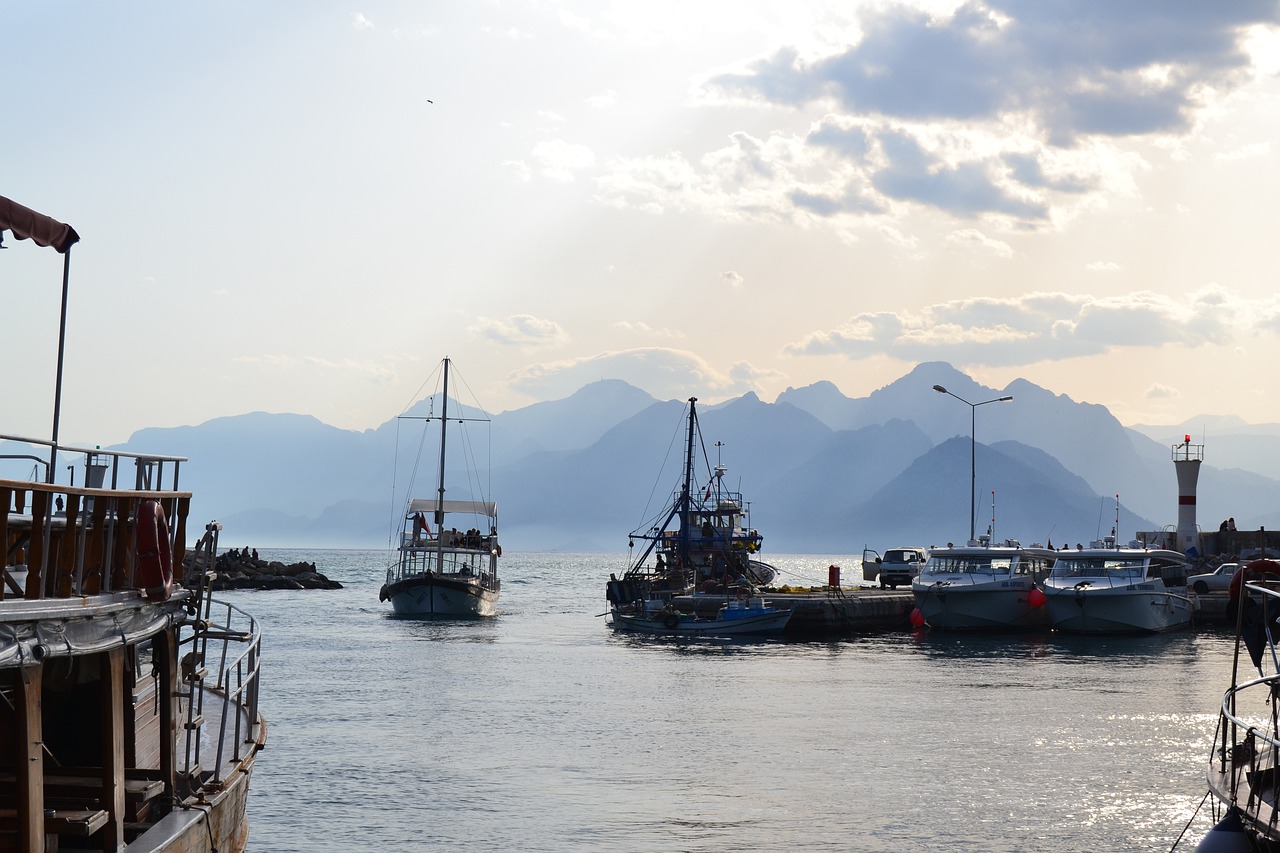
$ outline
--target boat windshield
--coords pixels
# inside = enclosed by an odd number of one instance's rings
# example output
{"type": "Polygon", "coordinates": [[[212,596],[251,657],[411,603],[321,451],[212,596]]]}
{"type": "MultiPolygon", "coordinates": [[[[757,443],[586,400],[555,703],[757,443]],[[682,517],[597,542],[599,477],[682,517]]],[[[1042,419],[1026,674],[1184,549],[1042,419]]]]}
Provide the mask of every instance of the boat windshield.
{"type": "Polygon", "coordinates": [[[932,573],[1008,574],[1012,563],[1012,558],[1008,556],[976,555],[938,555],[930,559],[926,571],[932,573]]]}
{"type": "Polygon", "coordinates": [[[1141,558],[1111,557],[1087,556],[1089,557],[1064,557],[1057,560],[1051,572],[1052,578],[1106,577],[1116,579],[1142,579],[1145,575],[1146,560],[1141,558]]]}

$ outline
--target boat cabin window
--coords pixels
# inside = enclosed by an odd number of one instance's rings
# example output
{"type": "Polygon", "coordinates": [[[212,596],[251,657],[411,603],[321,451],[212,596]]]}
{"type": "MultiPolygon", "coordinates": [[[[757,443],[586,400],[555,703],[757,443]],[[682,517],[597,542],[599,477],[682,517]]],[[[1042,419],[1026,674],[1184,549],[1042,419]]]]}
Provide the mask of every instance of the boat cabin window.
{"type": "Polygon", "coordinates": [[[944,555],[931,558],[929,572],[936,573],[1004,574],[1009,572],[1012,561],[1011,557],[983,555],[944,555]]]}
{"type": "Polygon", "coordinates": [[[1063,557],[1056,562],[1050,577],[1061,578],[1088,577],[1103,577],[1126,580],[1140,580],[1144,578],[1146,563],[1145,559],[1097,557],[1063,557]]]}

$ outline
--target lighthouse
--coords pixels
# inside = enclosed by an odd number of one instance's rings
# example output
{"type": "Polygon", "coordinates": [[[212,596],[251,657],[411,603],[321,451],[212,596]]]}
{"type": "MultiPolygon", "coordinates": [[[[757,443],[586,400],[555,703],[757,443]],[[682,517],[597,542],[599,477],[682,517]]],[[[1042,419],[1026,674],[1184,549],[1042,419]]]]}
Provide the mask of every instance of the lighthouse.
{"type": "Polygon", "coordinates": [[[1191,435],[1185,435],[1183,443],[1171,446],[1178,484],[1178,519],[1175,535],[1176,549],[1193,557],[1199,556],[1199,533],[1196,521],[1196,492],[1198,476],[1203,457],[1203,444],[1191,444],[1191,435]]]}

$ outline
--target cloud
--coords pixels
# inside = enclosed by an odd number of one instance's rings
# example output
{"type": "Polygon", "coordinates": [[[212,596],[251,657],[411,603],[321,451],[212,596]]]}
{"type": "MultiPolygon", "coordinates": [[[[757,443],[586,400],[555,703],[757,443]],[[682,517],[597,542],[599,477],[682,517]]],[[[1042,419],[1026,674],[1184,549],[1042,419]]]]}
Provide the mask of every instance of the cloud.
{"type": "Polygon", "coordinates": [[[645,337],[682,338],[686,336],[684,332],[665,327],[661,328],[652,327],[641,321],[618,320],[614,322],[615,327],[625,332],[635,333],[645,337]]]}
{"type": "Polygon", "coordinates": [[[834,329],[815,331],[783,348],[790,355],[843,355],[853,360],[883,354],[910,361],[944,360],[962,365],[1015,366],[1094,355],[1132,347],[1158,348],[1169,345],[1188,347],[1225,344],[1256,330],[1280,331],[1280,300],[1251,300],[1213,286],[1183,297],[1167,296],[1145,291],[1105,297],[1040,292],[1007,299],[970,298],[931,305],[917,312],[883,312],[859,314],[834,329]]]}
{"type": "Polygon", "coordinates": [[[616,90],[611,89],[603,93],[588,97],[585,102],[594,109],[605,109],[611,107],[617,103],[618,97],[616,90]]]}
{"type": "Polygon", "coordinates": [[[552,399],[570,395],[586,384],[604,379],[621,379],[661,399],[685,399],[691,396],[710,399],[738,395],[757,388],[757,379],[774,376],[772,371],[761,371],[744,362],[735,363],[727,372],[715,368],[695,353],[671,348],[649,347],[605,352],[582,358],[530,365],[510,375],[507,381],[512,388],[537,399],[552,399]]]}
{"type": "MultiPolygon", "coordinates": [[[[895,219],[915,210],[939,210],[960,220],[984,220],[994,227],[1049,229],[1098,203],[1097,196],[1134,194],[1134,172],[1150,167],[1136,149],[1145,140],[1165,146],[1194,132],[1202,115],[1253,79],[1259,31],[1280,22],[1275,3],[1251,0],[1230,4],[1135,2],[1044,3],[1033,0],[974,0],[940,16],[898,3],[865,6],[843,44],[819,56],[785,44],[733,71],[709,75],[695,90],[695,103],[720,109],[747,105],[827,112],[805,132],[778,131],[764,138],[731,132],[731,145],[698,157],[674,152],[660,158],[619,158],[606,164],[597,180],[602,202],[654,212],[697,210],[722,219],[749,219],[847,227],[849,222],[895,219]]],[[[1234,156],[1266,156],[1265,144],[1238,149],[1234,156]]]]}
{"type": "Polygon", "coordinates": [[[740,288],[744,282],[743,276],[735,271],[729,270],[720,272],[720,278],[721,282],[731,288],[740,288]]]}
{"type": "Polygon", "coordinates": [[[1001,258],[1012,257],[1014,253],[1012,247],[1004,242],[990,238],[976,229],[963,229],[947,235],[945,239],[947,243],[955,246],[979,249],[1001,258]]]}
{"type": "Polygon", "coordinates": [[[1182,394],[1175,388],[1158,382],[1152,384],[1145,392],[1144,397],[1149,400],[1177,398],[1182,394]]]}
{"type": "Polygon", "coordinates": [[[898,4],[870,7],[860,18],[861,39],[841,51],[808,62],[793,48],[784,48],[740,72],[713,79],[710,85],[744,96],[790,105],[821,98],[834,100],[847,114],[889,117],[909,122],[992,122],[1019,114],[1056,146],[1068,147],[1081,135],[1128,136],[1136,134],[1186,132],[1212,91],[1227,91],[1248,81],[1249,60],[1244,36],[1249,25],[1275,24],[1280,17],[1273,3],[1249,0],[1224,6],[1194,3],[1114,2],[1045,3],[1034,0],[991,0],[964,3],[948,18],[898,4]]]}
{"type": "Polygon", "coordinates": [[[561,182],[572,182],[577,172],[590,169],[595,164],[595,155],[588,146],[568,143],[560,139],[556,139],[537,143],[530,154],[542,175],[561,182]]]}
{"type": "Polygon", "coordinates": [[[375,29],[374,24],[362,13],[357,12],[352,16],[351,27],[355,30],[368,30],[375,29]]]}
{"type": "MultiPolygon", "coordinates": [[[[385,386],[394,385],[398,375],[394,364],[365,360],[344,359],[336,360],[313,356],[299,356],[279,354],[263,354],[254,356],[240,356],[233,358],[233,362],[252,366],[257,370],[292,375],[307,374],[313,377],[329,377],[331,381],[338,381],[335,376],[354,377],[374,385],[385,386]]],[[[302,381],[311,382],[320,381],[316,378],[309,378],[302,381]]]]}
{"type": "Polygon", "coordinates": [[[1086,264],[1085,268],[1087,272],[1096,273],[1115,272],[1121,269],[1120,265],[1114,262],[1100,261],[1096,261],[1086,264]]]}
{"type": "Polygon", "coordinates": [[[559,345],[568,341],[567,335],[557,323],[526,314],[518,314],[503,318],[481,318],[468,328],[468,332],[506,346],[537,347],[559,345]]]}

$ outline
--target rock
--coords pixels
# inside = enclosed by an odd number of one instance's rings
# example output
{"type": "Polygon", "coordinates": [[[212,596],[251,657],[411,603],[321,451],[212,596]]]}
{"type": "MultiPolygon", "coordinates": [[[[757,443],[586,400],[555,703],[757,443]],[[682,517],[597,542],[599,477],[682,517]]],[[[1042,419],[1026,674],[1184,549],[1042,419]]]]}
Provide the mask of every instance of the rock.
{"type": "MultiPolygon", "coordinates": [[[[311,589],[341,589],[343,585],[318,572],[314,562],[301,562],[289,564],[245,557],[238,550],[219,554],[215,560],[213,590],[240,589],[286,589],[290,590],[311,589]]],[[[183,585],[193,588],[199,584],[200,576],[195,565],[195,555],[189,551],[183,561],[183,585]]]]}

